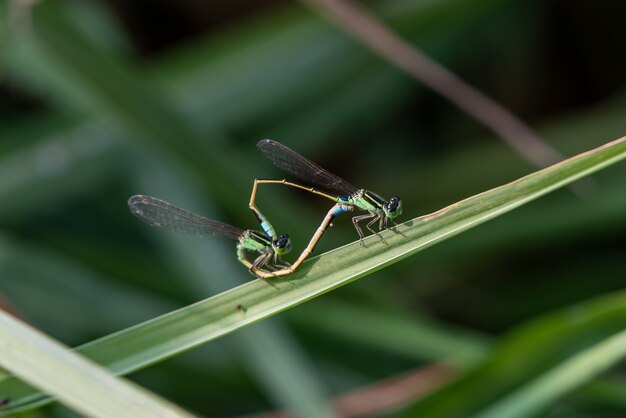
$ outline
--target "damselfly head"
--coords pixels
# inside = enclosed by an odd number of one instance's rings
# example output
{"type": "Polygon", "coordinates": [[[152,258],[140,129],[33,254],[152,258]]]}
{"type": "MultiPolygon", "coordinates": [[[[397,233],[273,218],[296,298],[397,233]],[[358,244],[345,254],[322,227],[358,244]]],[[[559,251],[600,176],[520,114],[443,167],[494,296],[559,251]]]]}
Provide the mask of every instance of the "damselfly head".
{"type": "Polygon", "coordinates": [[[283,233],[273,240],[272,245],[275,251],[278,255],[282,255],[288,253],[291,249],[291,244],[290,239],[288,235],[283,233]]]}
{"type": "Polygon", "coordinates": [[[402,215],[403,210],[401,198],[397,196],[395,196],[390,199],[388,203],[383,206],[384,211],[386,216],[392,219],[396,218],[398,216],[402,215]]]}

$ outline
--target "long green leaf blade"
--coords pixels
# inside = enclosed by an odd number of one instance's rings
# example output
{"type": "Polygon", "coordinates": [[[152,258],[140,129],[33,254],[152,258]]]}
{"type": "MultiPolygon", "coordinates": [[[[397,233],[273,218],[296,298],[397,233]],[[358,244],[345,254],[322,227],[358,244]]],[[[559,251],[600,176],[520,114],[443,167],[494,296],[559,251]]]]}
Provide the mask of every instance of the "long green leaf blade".
{"type": "MultiPolygon", "coordinates": [[[[489,408],[522,388],[545,379],[555,381],[550,376],[562,368],[564,364],[571,364],[572,360],[593,352],[594,347],[601,347],[606,341],[623,332],[626,319],[626,291],[619,291],[597,297],[547,313],[524,324],[505,335],[496,342],[488,358],[477,367],[457,381],[436,392],[396,416],[403,417],[426,416],[430,418],[466,418],[489,408]]],[[[559,396],[593,376],[593,369],[573,369],[579,381],[563,382],[552,390],[551,398],[535,408],[545,406],[545,402],[554,401],[559,396]]],[[[610,350],[615,360],[620,353],[610,350]]]]}
{"type": "Polygon", "coordinates": [[[69,406],[89,416],[106,418],[127,416],[140,417],[192,417],[187,412],[132,383],[114,376],[104,369],[79,355],[55,341],[4,312],[0,310],[0,363],[3,367],[53,395],[69,406]]]}
{"type": "MultiPolygon", "coordinates": [[[[109,368],[115,373],[128,373],[177,354],[263,319],[353,281],[518,207],[549,192],[626,158],[626,136],[610,143],[529,175],[506,185],[493,189],[454,204],[435,213],[409,220],[397,228],[404,236],[387,230],[383,234],[389,245],[382,244],[377,236],[366,237],[364,249],[356,242],[334,250],[308,261],[293,275],[273,281],[271,286],[260,280],[255,280],[231,290],[85,345],[79,351],[109,368]]],[[[16,407],[30,401],[43,401],[42,395],[29,390],[15,379],[10,378],[0,382],[0,392],[18,400],[16,407]]]]}
{"type": "Polygon", "coordinates": [[[523,418],[539,412],[553,401],[590,380],[626,356],[626,331],[622,331],[573,357],[516,391],[501,399],[473,418],[523,418]]]}

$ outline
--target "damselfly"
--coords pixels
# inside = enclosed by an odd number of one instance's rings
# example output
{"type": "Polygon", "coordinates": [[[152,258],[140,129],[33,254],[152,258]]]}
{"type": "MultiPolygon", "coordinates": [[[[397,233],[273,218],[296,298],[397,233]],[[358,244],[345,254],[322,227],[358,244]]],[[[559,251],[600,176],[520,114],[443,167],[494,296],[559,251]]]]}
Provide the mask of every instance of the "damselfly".
{"type": "Polygon", "coordinates": [[[251,209],[258,211],[255,204],[257,184],[269,183],[282,184],[303,189],[327,198],[339,204],[334,208],[335,216],[343,212],[357,208],[368,213],[353,217],[352,220],[361,240],[365,237],[358,223],[363,220],[371,219],[366,225],[367,229],[374,233],[379,234],[372,229],[372,225],[379,221],[379,230],[387,227],[389,222],[397,225],[394,219],[402,214],[403,209],[400,197],[396,196],[387,201],[377,194],[365,189],[359,189],[338,176],[331,173],[284,145],[274,140],[266,139],[260,141],[257,146],[264,156],[270,160],[274,165],[300,179],[324,190],[339,192],[339,194],[332,194],[324,192],[313,187],[308,187],[285,180],[255,180],[250,202],[251,209]]]}
{"type": "Polygon", "coordinates": [[[266,276],[261,268],[287,268],[288,264],[282,264],[281,257],[292,249],[288,234],[277,235],[269,221],[258,211],[254,212],[264,231],[245,230],[222,222],[206,218],[156,198],[143,195],[133,195],[128,202],[129,208],[134,215],[152,226],[172,231],[203,236],[224,236],[238,241],[237,248],[237,256],[239,261],[247,267],[251,272],[260,277],[266,276]],[[246,257],[246,252],[260,253],[251,264],[246,257]]]}
{"type": "Polygon", "coordinates": [[[366,228],[379,236],[385,242],[378,232],[371,228],[374,223],[379,222],[379,230],[387,227],[389,222],[397,225],[394,219],[402,214],[402,200],[396,196],[387,201],[377,194],[364,189],[359,189],[338,176],[331,173],[284,145],[274,140],[266,139],[261,141],[256,145],[262,153],[277,167],[321,189],[339,192],[339,195],[324,192],[314,187],[309,187],[285,180],[256,179],[253,186],[249,206],[254,213],[261,213],[256,206],[256,197],[258,184],[281,184],[302,189],[334,201],[335,205],[329,210],[305,249],[294,263],[282,270],[268,273],[268,277],[290,274],[309,256],[325,231],[331,225],[334,218],[342,213],[352,211],[356,208],[369,213],[353,217],[353,223],[363,245],[364,234],[358,223],[363,220],[372,219],[367,223],[366,228]]]}

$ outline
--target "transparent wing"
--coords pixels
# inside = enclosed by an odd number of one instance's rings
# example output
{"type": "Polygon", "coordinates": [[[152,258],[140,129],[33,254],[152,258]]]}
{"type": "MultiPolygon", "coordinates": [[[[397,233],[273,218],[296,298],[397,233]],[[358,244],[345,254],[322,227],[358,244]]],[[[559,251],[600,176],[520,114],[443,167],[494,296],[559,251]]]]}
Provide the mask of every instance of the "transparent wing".
{"type": "Polygon", "coordinates": [[[268,139],[265,139],[258,142],[257,146],[263,155],[271,161],[274,165],[283,170],[302,180],[320,188],[337,191],[342,194],[352,195],[358,191],[357,188],[343,179],[329,172],[286,146],[276,141],[268,139]]]}
{"type": "Polygon", "coordinates": [[[128,204],[131,211],[134,215],[152,226],[166,229],[172,231],[198,235],[226,236],[236,240],[244,233],[244,230],[227,224],[200,216],[173,205],[165,201],[153,197],[142,195],[135,195],[129,198],[128,204]]]}

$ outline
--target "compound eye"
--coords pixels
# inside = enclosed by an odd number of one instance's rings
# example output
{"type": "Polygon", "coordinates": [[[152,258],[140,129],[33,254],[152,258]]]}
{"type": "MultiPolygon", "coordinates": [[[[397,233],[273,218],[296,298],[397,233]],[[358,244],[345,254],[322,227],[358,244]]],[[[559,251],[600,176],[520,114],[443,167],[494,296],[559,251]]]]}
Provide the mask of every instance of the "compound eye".
{"type": "Polygon", "coordinates": [[[390,201],[388,206],[389,208],[389,210],[393,211],[397,209],[400,203],[400,198],[396,196],[397,197],[392,197],[390,201]]]}
{"type": "Polygon", "coordinates": [[[288,234],[281,234],[278,238],[276,242],[276,246],[279,248],[283,248],[286,247],[289,242],[289,238],[288,234]]]}

